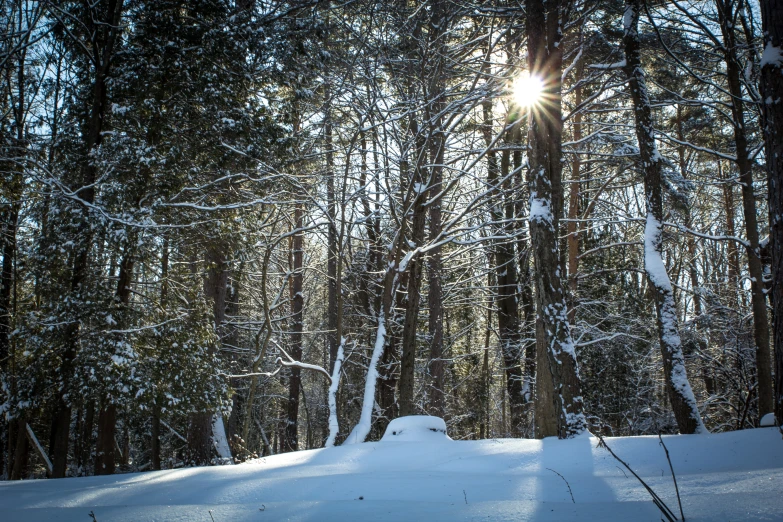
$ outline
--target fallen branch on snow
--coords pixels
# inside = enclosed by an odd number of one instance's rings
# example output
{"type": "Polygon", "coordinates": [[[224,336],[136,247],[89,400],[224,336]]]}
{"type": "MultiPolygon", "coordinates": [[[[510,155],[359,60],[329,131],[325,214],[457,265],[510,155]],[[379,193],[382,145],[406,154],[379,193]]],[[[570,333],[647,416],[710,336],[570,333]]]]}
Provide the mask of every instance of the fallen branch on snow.
{"type": "Polygon", "coordinates": [[[628,464],[617,456],[609,447],[603,438],[600,434],[596,434],[600,441],[598,447],[603,447],[618,461],[627,469],[631,472],[644,487],[652,497],[654,503],[659,509],[669,522],[675,522],[679,520],[673,512],[649,485],[643,481],[644,480],[632,470],[628,464]]]}

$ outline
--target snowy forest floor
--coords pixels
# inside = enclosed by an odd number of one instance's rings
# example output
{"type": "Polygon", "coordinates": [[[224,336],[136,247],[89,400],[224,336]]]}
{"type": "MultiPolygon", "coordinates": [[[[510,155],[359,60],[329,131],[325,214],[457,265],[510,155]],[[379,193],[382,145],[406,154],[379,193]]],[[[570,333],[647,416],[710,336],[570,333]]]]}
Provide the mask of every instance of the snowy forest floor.
{"type": "MultiPolygon", "coordinates": [[[[4,521],[90,521],[91,511],[99,522],[128,521],[206,521],[210,522],[302,520],[312,521],[379,520],[537,520],[659,521],[663,518],[642,485],[590,436],[572,440],[511,440],[399,442],[379,442],[299,452],[263,458],[233,466],[192,468],[111,476],[0,483],[0,518],[4,521]],[[573,503],[565,480],[573,492],[573,503]]],[[[717,434],[664,437],[676,474],[687,521],[783,520],[783,440],[775,427],[717,434]]],[[[648,483],[679,517],[677,501],[666,457],[657,437],[606,438],[608,446],[648,483]]]]}

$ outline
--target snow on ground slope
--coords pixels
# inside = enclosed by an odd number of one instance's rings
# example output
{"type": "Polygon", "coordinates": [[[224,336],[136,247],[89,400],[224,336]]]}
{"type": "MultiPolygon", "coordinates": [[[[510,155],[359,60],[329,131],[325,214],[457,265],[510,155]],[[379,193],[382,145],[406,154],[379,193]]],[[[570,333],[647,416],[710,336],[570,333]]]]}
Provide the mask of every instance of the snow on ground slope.
{"type": "MultiPolygon", "coordinates": [[[[585,436],[574,440],[520,440],[380,442],[299,452],[259,459],[236,466],[196,468],[112,476],[0,483],[0,521],[90,521],[90,511],[99,522],[134,521],[363,521],[539,520],[659,521],[662,517],[641,485],[604,449],[597,447],[597,439],[585,436]],[[565,479],[573,492],[573,503],[565,479]]],[[[672,457],[687,521],[783,520],[783,441],[777,428],[766,428],[719,434],[663,437],[672,457]]],[[[607,438],[607,443],[678,513],[670,471],[657,437],[607,438]]]]}

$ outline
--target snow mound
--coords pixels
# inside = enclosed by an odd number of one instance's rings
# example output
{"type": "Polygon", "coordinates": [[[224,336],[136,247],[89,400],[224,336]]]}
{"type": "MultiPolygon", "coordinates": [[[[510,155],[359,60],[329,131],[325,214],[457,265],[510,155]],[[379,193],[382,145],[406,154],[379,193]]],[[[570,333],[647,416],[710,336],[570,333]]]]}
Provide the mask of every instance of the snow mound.
{"type": "Polygon", "coordinates": [[[759,427],[773,427],[777,425],[776,419],[774,413],[769,413],[761,417],[759,427]]]}
{"type": "MultiPolygon", "coordinates": [[[[0,481],[0,522],[85,522],[93,518],[101,522],[262,522],[287,520],[293,522],[399,522],[404,520],[435,522],[586,522],[659,522],[662,515],[643,486],[592,438],[527,440],[519,439],[456,440],[443,443],[445,435],[424,429],[435,440],[413,444],[373,442],[268,456],[231,466],[194,467],[137,473],[49,480],[0,481]]],[[[756,429],[706,435],[664,435],[679,487],[685,516],[689,522],[782,521],[783,508],[783,446],[777,429],[756,429]]],[[[606,443],[680,516],[668,461],[657,436],[605,438],[606,443]]],[[[389,428],[414,423],[444,428],[442,421],[402,419],[389,428]]]]}
{"type": "Polygon", "coordinates": [[[452,440],[447,434],[447,430],[445,422],[442,418],[438,417],[420,415],[422,416],[410,416],[402,417],[392,420],[387,427],[383,436],[380,442],[432,442],[452,440]]]}

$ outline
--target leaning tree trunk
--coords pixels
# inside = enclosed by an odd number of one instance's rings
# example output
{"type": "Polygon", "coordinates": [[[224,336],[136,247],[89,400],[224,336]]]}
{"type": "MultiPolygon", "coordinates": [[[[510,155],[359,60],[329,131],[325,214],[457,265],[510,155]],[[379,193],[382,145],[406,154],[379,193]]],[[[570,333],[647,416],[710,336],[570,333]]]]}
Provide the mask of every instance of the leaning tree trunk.
{"type": "Polygon", "coordinates": [[[645,230],[644,251],[645,271],[655,297],[658,330],[667,390],[680,433],[705,432],[694,396],[687,377],[679,330],[677,309],[672,285],[662,259],[662,226],[663,220],[661,158],[654,141],[654,129],[644,72],[641,65],[640,41],[637,29],[641,0],[631,0],[626,3],[624,21],[625,25],[624,46],[626,62],[625,69],[629,82],[636,124],[636,131],[644,174],[644,179],[647,207],[647,218],[645,230]]]}
{"type": "Polygon", "coordinates": [[[583,408],[575,349],[568,320],[558,235],[560,216],[562,210],[562,135],[561,82],[562,60],[560,16],[561,7],[559,0],[532,0],[527,7],[528,60],[531,73],[539,75],[544,79],[544,102],[533,107],[530,112],[529,168],[530,204],[529,224],[535,267],[537,322],[536,437],[556,436],[570,438],[584,432],[587,428],[583,408]]]}
{"type": "Polygon", "coordinates": [[[769,205],[770,243],[772,262],[772,298],[774,329],[773,336],[775,363],[774,410],[779,425],[783,423],[783,0],[761,0],[762,18],[765,48],[762,58],[761,81],[762,105],[767,164],[769,205]]]}
{"type": "Polygon", "coordinates": [[[769,328],[764,291],[763,270],[760,254],[758,226],[752,172],[752,163],[748,147],[745,120],[745,111],[741,81],[742,72],[737,49],[738,44],[734,30],[735,13],[741,4],[732,0],[716,0],[717,10],[723,38],[723,47],[728,85],[731,96],[734,138],[742,197],[744,218],[748,245],[747,253],[751,290],[758,385],[758,411],[761,416],[774,410],[771,357],[769,347],[769,328]]]}

